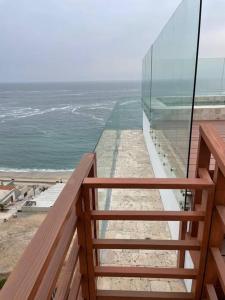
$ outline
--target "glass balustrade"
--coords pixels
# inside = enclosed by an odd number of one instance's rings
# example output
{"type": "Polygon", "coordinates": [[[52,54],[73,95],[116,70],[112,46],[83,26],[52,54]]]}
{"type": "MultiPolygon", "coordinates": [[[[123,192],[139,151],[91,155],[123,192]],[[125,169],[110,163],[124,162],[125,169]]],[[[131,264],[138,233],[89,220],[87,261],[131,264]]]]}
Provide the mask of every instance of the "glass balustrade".
{"type": "Polygon", "coordinates": [[[200,1],[192,0],[183,0],[146,55],[143,61],[143,68],[142,99],[144,110],[151,124],[151,134],[157,150],[168,176],[172,176],[185,177],[187,173],[191,124],[192,120],[192,111],[195,80],[198,41],[200,8],[200,1]]]}
{"type": "Polygon", "coordinates": [[[209,106],[214,107],[221,106],[225,106],[225,58],[200,58],[198,62],[198,71],[196,84],[196,88],[195,107],[204,107],[209,106]]]}
{"type": "MultiPolygon", "coordinates": [[[[135,151],[138,157],[137,161],[140,160],[139,146],[135,144],[135,139],[132,137],[142,137],[142,110],[140,98],[140,82],[134,82],[129,84],[127,90],[127,94],[120,98],[115,104],[112,112],[103,130],[100,138],[94,150],[96,152],[97,160],[97,173],[98,177],[112,178],[115,177],[132,177],[132,170],[128,167],[131,160],[130,155],[132,156],[135,151]],[[130,144],[133,148],[138,147],[135,149],[130,149],[130,144]]],[[[111,189],[98,189],[98,206],[100,210],[107,210],[111,209],[112,197],[113,197],[111,189]]],[[[103,221],[99,223],[100,232],[100,236],[104,237],[106,232],[108,221],[103,221]]],[[[134,170],[136,166],[134,161],[132,161],[134,170]]],[[[144,145],[144,138],[141,144],[144,145]]]]}

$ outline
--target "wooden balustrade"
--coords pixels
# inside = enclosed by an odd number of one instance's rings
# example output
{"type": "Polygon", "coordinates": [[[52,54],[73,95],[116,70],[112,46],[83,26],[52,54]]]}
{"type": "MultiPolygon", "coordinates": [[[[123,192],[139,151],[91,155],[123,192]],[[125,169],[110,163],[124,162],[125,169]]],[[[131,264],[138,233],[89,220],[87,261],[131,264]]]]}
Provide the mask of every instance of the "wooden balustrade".
{"type": "Polygon", "coordinates": [[[37,232],[0,293],[0,300],[53,299],[115,300],[142,299],[182,299],[223,299],[225,292],[225,264],[221,251],[225,230],[225,146],[222,140],[211,126],[204,124],[200,130],[199,150],[196,171],[196,179],[164,179],[96,178],[96,161],[94,153],[85,155],[37,232]],[[193,206],[191,211],[99,211],[97,204],[97,192],[98,188],[109,189],[185,189],[192,190],[194,194],[193,206]],[[180,222],[180,240],[100,239],[98,235],[98,224],[100,220],[127,221],[173,221],[180,222]],[[100,265],[99,249],[129,249],[178,251],[178,264],[175,268],[130,267],[100,265]],[[98,290],[97,283],[97,277],[173,278],[178,279],[190,279],[193,283],[191,292],[138,292],[103,290],[98,290]],[[185,254],[189,250],[195,267],[191,269],[184,266],[185,254]],[[215,170],[209,170],[211,156],[213,156],[216,162],[215,170]]]}
{"type": "Polygon", "coordinates": [[[95,154],[87,154],[81,161],[75,172],[74,172],[63,190],[29,245],[12,273],[0,293],[0,299],[8,300],[13,299],[17,300],[34,299],[77,299],[84,297],[89,300],[88,274],[86,258],[85,222],[83,214],[82,199],[82,182],[85,177],[92,176],[95,172],[95,154]]]}
{"type": "Polygon", "coordinates": [[[91,244],[93,249],[137,249],[160,250],[197,251],[200,253],[199,258],[199,266],[193,269],[188,269],[183,267],[171,268],[130,267],[108,266],[92,266],[92,284],[95,285],[96,293],[91,299],[195,299],[195,293],[203,281],[202,272],[205,265],[207,248],[205,246],[208,242],[209,233],[212,208],[212,196],[214,193],[214,184],[205,168],[199,171],[201,177],[194,179],[155,179],[105,178],[85,178],[83,184],[90,194],[92,190],[97,188],[112,189],[186,189],[190,189],[203,192],[202,197],[204,198],[205,204],[201,211],[192,211],[188,212],[174,211],[104,211],[93,210],[87,217],[95,221],[99,220],[130,221],[167,221],[196,222],[202,225],[202,235],[199,234],[199,238],[191,239],[184,238],[183,240],[143,240],[109,239],[95,239],[89,240],[89,244],[91,244]],[[162,278],[191,279],[195,280],[198,285],[192,293],[170,293],[136,292],[133,297],[128,292],[116,291],[99,291],[96,286],[95,277],[127,277],[150,278],[162,278]]]}
{"type": "MultiPolygon", "coordinates": [[[[212,213],[209,240],[207,247],[207,260],[204,272],[204,283],[202,287],[202,298],[213,300],[219,299],[225,299],[225,263],[224,258],[221,253],[221,248],[223,244],[225,232],[225,143],[224,141],[214,127],[207,123],[200,126],[200,134],[196,172],[196,177],[199,177],[199,170],[203,168],[207,169],[211,175],[215,185],[215,192],[212,201],[212,213]],[[212,158],[216,161],[214,169],[210,169],[211,166],[210,161],[212,158]]],[[[200,200],[199,194],[196,194],[194,201],[193,208],[200,204],[202,204],[200,200]]]]}

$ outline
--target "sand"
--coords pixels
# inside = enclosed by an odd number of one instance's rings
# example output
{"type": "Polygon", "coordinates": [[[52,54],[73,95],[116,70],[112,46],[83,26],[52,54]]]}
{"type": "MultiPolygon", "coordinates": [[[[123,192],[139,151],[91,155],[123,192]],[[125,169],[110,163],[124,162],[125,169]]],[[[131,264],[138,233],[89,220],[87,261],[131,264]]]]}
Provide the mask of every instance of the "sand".
{"type": "MultiPolygon", "coordinates": [[[[0,222],[0,254],[1,252],[0,261],[0,276],[3,277],[8,275],[12,270],[21,256],[26,247],[29,243],[37,230],[40,226],[46,215],[45,213],[17,213],[17,218],[11,217],[6,223],[0,222]]],[[[32,185],[32,183],[36,184],[38,182],[42,183],[49,182],[55,183],[57,181],[61,179],[65,182],[70,176],[72,172],[0,172],[0,180],[7,180],[12,178],[15,179],[15,185],[32,185]]],[[[7,210],[5,213],[4,211],[0,213],[7,215],[7,210]]]]}
{"type": "Polygon", "coordinates": [[[24,251],[26,247],[45,218],[46,214],[28,214],[18,213],[17,218],[13,218],[9,219],[7,223],[0,223],[0,254],[1,252],[0,261],[0,276],[7,276],[12,270],[15,266],[24,251]]]}
{"type": "Polygon", "coordinates": [[[0,179],[7,180],[12,179],[26,181],[26,180],[31,181],[33,180],[34,182],[39,181],[41,182],[46,181],[53,181],[53,182],[57,181],[61,179],[64,181],[66,181],[70,176],[72,172],[68,171],[58,172],[41,172],[37,171],[29,172],[5,172],[1,171],[0,174],[0,179]]]}

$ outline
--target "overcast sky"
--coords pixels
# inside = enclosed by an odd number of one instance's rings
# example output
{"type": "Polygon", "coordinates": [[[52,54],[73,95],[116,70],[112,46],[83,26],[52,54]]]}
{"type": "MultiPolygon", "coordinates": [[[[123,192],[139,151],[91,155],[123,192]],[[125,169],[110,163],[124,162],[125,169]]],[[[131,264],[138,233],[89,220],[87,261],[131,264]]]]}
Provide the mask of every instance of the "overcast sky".
{"type": "MultiPolygon", "coordinates": [[[[132,80],[141,79],[141,62],[145,53],[155,39],[181,0],[40,0],[0,0],[0,82],[37,81],[66,81],[99,80],[118,80],[123,79],[132,80]]],[[[225,56],[225,0],[203,0],[204,6],[200,54],[205,57],[225,56]]]]}

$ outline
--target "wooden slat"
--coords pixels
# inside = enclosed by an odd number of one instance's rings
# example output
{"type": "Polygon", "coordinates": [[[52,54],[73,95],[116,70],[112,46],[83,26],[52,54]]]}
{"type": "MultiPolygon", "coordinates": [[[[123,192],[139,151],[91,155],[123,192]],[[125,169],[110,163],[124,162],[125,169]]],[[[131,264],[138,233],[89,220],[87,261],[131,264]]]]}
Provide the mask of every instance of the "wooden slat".
{"type": "Polygon", "coordinates": [[[215,189],[215,185],[210,176],[209,172],[210,171],[205,168],[199,168],[198,171],[198,176],[202,179],[207,180],[205,181],[211,182],[211,183],[214,187],[215,189]]]}
{"type": "Polygon", "coordinates": [[[211,284],[207,284],[206,287],[206,291],[207,299],[210,300],[218,300],[218,297],[217,297],[215,289],[213,285],[211,284]]]}
{"type": "Polygon", "coordinates": [[[225,233],[225,207],[220,205],[219,205],[215,207],[217,208],[216,209],[220,219],[221,223],[223,226],[223,230],[225,233]]]}
{"type": "Polygon", "coordinates": [[[192,300],[194,299],[194,295],[192,293],[188,293],[184,292],[185,293],[179,292],[154,292],[124,291],[116,291],[98,290],[97,293],[97,300],[140,300],[142,299],[151,300],[192,300]]]}
{"type": "Polygon", "coordinates": [[[79,271],[79,268],[76,268],[76,269],[73,280],[70,291],[68,296],[68,300],[73,300],[77,299],[79,293],[81,282],[81,275],[79,271]]]}
{"type": "Polygon", "coordinates": [[[63,300],[67,299],[69,293],[69,289],[73,275],[78,259],[79,250],[80,248],[77,242],[78,240],[76,235],[76,238],[74,239],[72,248],[71,248],[69,256],[63,271],[62,277],[60,277],[60,280],[58,285],[57,286],[57,290],[55,300],[63,300]]]}
{"type": "MultiPolygon", "coordinates": [[[[209,249],[213,247],[216,248],[220,248],[221,244],[224,239],[224,233],[222,224],[218,213],[217,206],[224,205],[225,205],[225,178],[222,173],[217,164],[216,165],[214,173],[213,180],[215,184],[214,207],[214,210],[212,220],[210,235],[210,239],[208,247],[209,249]]],[[[216,264],[212,256],[212,255],[211,251],[208,251],[208,256],[205,275],[205,279],[204,280],[205,284],[215,284],[218,279],[218,272],[216,264]]]]}
{"type": "Polygon", "coordinates": [[[204,179],[197,178],[193,179],[183,178],[173,178],[169,179],[165,178],[153,178],[149,179],[141,178],[85,178],[83,183],[86,187],[93,188],[100,188],[104,189],[108,188],[113,189],[115,188],[120,189],[193,189],[191,190],[212,189],[213,187],[213,183],[208,181],[204,179]]]}
{"type": "Polygon", "coordinates": [[[93,163],[94,154],[87,154],[81,161],[67,183],[54,205],[50,210],[47,216],[30,243],[13,271],[9,277],[0,294],[0,299],[34,299],[36,293],[50,261],[54,254],[58,242],[61,237],[64,224],[66,221],[71,210],[79,196],[80,192],[80,188],[84,177],[88,176],[88,175],[93,163]]]}
{"type": "MultiPolygon", "coordinates": [[[[78,296],[76,300],[83,300],[84,299],[82,295],[81,288],[80,288],[78,296]]],[[[86,299],[85,298],[85,300],[86,300],[86,299]]]]}
{"type": "MultiPolygon", "coordinates": [[[[183,221],[180,222],[179,231],[179,240],[185,240],[186,235],[187,231],[187,221],[183,222],[183,221]]],[[[177,262],[177,267],[182,268],[184,268],[185,260],[185,249],[181,250],[178,251],[177,262]]]]}
{"type": "Polygon", "coordinates": [[[222,288],[224,293],[225,293],[225,263],[223,258],[221,254],[219,249],[217,248],[210,248],[211,253],[214,260],[216,266],[217,272],[220,282],[222,288]]]}
{"type": "MultiPolygon", "coordinates": [[[[98,210],[98,190],[96,189],[92,189],[92,201],[91,210],[98,210]]],[[[93,161],[93,166],[90,172],[89,177],[97,177],[97,159],[95,154],[94,163],[93,161]]],[[[99,226],[99,222],[97,221],[92,222],[94,223],[94,238],[97,238],[100,231],[99,226]]],[[[98,250],[96,248],[95,255],[96,265],[99,265],[100,263],[100,254],[98,250]]]]}
{"type": "Polygon", "coordinates": [[[194,269],[190,269],[168,268],[162,268],[140,267],[110,267],[100,266],[102,267],[97,266],[96,268],[95,266],[95,275],[101,277],[129,277],[150,278],[163,278],[184,279],[195,279],[197,275],[198,271],[194,269]]]}
{"type": "MultiPolygon", "coordinates": [[[[214,201],[214,190],[210,191],[203,191],[202,196],[202,206],[206,213],[205,223],[201,222],[199,225],[198,234],[198,239],[201,240],[202,248],[200,253],[199,268],[195,289],[195,295],[196,299],[201,299],[204,281],[204,277],[206,266],[207,260],[208,248],[210,236],[211,226],[212,216],[214,201]]],[[[208,176],[210,175],[206,174],[204,175],[208,176]]]]}
{"type": "Polygon", "coordinates": [[[199,241],[195,240],[152,240],[148,239],[144,240],[130,239],[100,239],[96,240],[97,239],[93,240],[93,247],[97,249],[140,249],[159,250],[200,250],[200,245],[199,241]]]}
{"type": "Polygon", "coordinates": [[[190,212],[184,211],[148,211],[150,212],[142,211],[92,211],[91,216],[93,220],[123,220],[146,221],[203,221],[204,219],[205,213],[201,211],[197,212],[189,211],[190,212]]]}
{"type": "Polygon", "coordinates": [[[77,228],[78,244],[80,245],[79,258],[79,266],[80,272],[82,275],[81,285],[82,295],[84,298],[89,300],[88,280],[88,272],[86,256],[86,246],[85,227],[85,220],[83,210],[83,205],[81,197],[77,202],[76,205],[76,209],[78,220],[77,224],[77,228]]]}
{"type": "Polygon", "coordinates": [[[86,248],[86,259],[88,271],[88,277],[89,295],[89,299],[91,300],[95,300],[96,298],[96,282],[94,274],[95,259],[94,258],[93,247],[92,243],[94,236],[94,231],[92,225],[93,225],[91,219],[91,210],[92,196],[93,194],[91,189],[84,187],[82,189],[82,193],[84,205],[85,225],[86,248]]]}
{"type": "Polygon", "coordinates": [[[39,299],[50,299],[51,295],[54,290],[58,277],[60,271],[64,262],[65,257],[71,242],[73,236],[75,231],[77,219],[75,216],[75,207],[73,207],[73,213],[68,220],[61,237],[55,250],[55,252],[46,270],[42,281],[36,294],[36,298],[39,299]]]}

